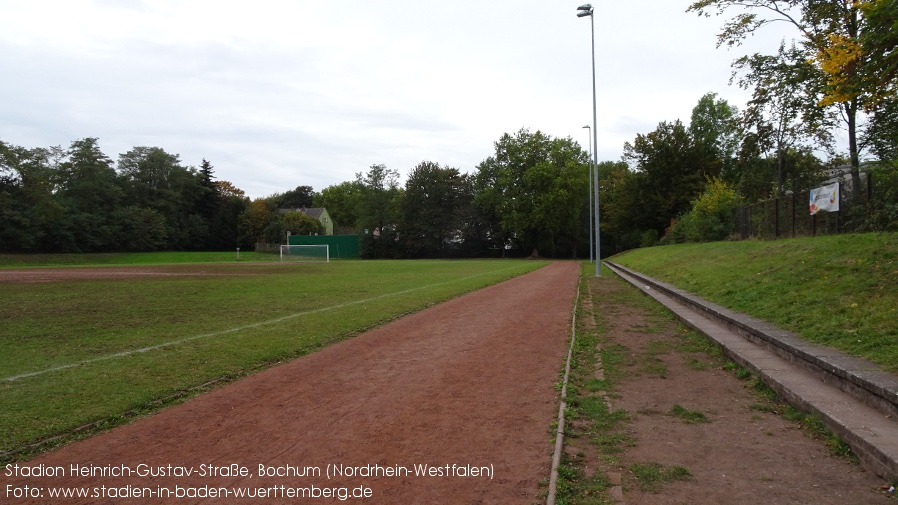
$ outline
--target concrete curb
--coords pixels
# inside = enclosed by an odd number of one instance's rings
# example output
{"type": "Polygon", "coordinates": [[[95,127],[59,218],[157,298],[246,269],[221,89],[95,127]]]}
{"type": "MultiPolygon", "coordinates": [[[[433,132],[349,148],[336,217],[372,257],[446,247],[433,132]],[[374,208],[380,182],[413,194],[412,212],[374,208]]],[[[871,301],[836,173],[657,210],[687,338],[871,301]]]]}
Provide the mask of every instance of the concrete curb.
{"type": "Polygon", "coordinates": [[[827,427],[846,441],[861,461],[881,478],[898,479],[898,377],[880,370],[869,362],[823,346],[804,341],[793,334],[759,319],[735,312],[702,299],[693,294],[613,263],[604,262],[612,271],[670,309],[681,321],[717,342],[728,357],[759,376],[786,401],[805,411],[814,413],[823,420],[827,427]]]}
{"type": "Polygon", "coordinates": [[[563,378],[557,422],[556,436],[550,473],[549,485],[546,502],[547,505],[555,505],[556,501],[558,477],[564,443],[565,421],[565,412],[567,404],[567,387],[570,374],[573,349],[576,342],[576,315],[580,297],[581,280],[578,276],[577,291],[572,308],[571,317],[571,329],[569,349],[565,363],[565,370],[563,378]]]}

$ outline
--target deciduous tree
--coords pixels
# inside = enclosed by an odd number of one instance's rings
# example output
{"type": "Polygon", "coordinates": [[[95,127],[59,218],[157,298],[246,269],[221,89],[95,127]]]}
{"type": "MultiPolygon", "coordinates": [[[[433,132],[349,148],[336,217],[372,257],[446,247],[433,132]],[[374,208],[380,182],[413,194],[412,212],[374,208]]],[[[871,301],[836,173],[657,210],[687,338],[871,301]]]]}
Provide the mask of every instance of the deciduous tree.
{"type": "Polygon", "coordinates": [[[440,166],[437,162],[423,161],[409,172],[401,202],[400,239],[404,255],[408,257],[447,257],[452,244],[461,242],[463,223],[461,218],[465,201],[465,177],[455,168],[440,166]]]}
{"type": "Polygon", "coordinates": [[[111,159],[100,150],[97,138],[87,138],[73,142],[66,152],[66,160],[60,164],[58,172],[58,197],[67,214],[67,231],[60,230],[60,237],[66,237],[64,244],[59,245],[67,251],[100,251],[116,249],[117,225],[113,217],[124,195],[118,183],[111,159]]]}
{"type": "Polygon", "coordinates": [[[305,208],[309,208],[313,206],[313,201],[315,193],[311,186],[301,185],[294,189],[281,194],[270,197],[274,200],[279,208],[294,209],[305,208]]]}
{"type": "Polygon", "coordinates": [[[858,3],[862,12],[860,44],[863,56],[862,69],[862,74],[869,77],[866,82],[867,90],[871,96],[871,101],[877,104],[883,101],[895,102],[898,82],[898,14],[898,0],[863,0],[858,3]]]}
{"type": "Polygon", "coordinates": [[[712,92],[704,95],[693,109],[689,126],[689,132],[695,142],[704,147],[717,161],[719,168],[715,169],[718,176],[727,181],[734,181],[738,176],[735,165],[736,158],[742,136],[742,129],[738,109],[712,92]]]}
{"type": "Polygon", "coordinates": [[[297,211],[289,211],[280,216],[281,223],[285,232],[289,232],[293,235],[323,235],[325,231],[321,222],[316,219],[297,211]]]}
{"type": "Polygon", "coordinates": [[[357,206],[358,225],[363,234],[361,247],[363,256],[378,258],[395,257],[399,252],[397,246],[397,226],[399,213],[398,198],[401,193],[398,183],[399,174],[396,170],[388,169],[382,164],[371,165],[367,173],[360,172],[356,174],[356,183],[361,189],[357,206]]]}
{"type": "Polygon", "coordinates": [[[692,3],[688,10],[704,15],[715,11],[719,16],[731,8],[744,9],[725,23],[722,31],[718,36],[718,45],[737,46],[748,36],[764,26],[776,22],[788,22],[796,28],[801,41],[801,48],[811,56],[826,76],[826,82],[821,99],[816,103],[820,106],[836,104],[840,107],[848,138],[853,194],[860,194],[858,126],[864,78],[860,45],[860,7],[863,2],[855,0],[699,0],[692,3]]]}
{"type": "Polygon", "coordinates": [[[244,212],[240,215],[238,223],[238,238],[242,248],[251,248],[256,242],[282,244],[282,238],[279,232],[273,237],[266,236],[266,232],[277,219],[277,214],[275,209],[271,208],[268,202],[263,199],[255,199],[250,202],[244,212]]]}
{"type": "Polygon", "coordinates": [[[640,195],[643,218],[635,225],[641,230],[654,229],[660,236],[669,225],[672,219],[688,210],[691,200],[701,192],[708,177],[715,175],[715,157],[695,140],[679,119],[674,122],[661,122],[655,130],[647,134],[638,134],[633,143],[626,143],[624,147],[624,158],[640,176],[634,179],[636,193],[640,195]]]}
{"type": "Polygon", "coordinates": [[[328,186],[313,196],[313,206],[326,208],[335,225],[335,234],[338,227],[345,233],[355,233],[358,228],[358,210],[362,187],[358,181],[347,181],[336,185],[328,186]]]}
{"type": "MultiPolygon", "coordinates": [[[[738,59],[733,66],[743,73],[738,81],[740,87],[752,90],[752,96],[747,105],[743,120],[744,129],[753,135],[745,138],[757,149],[759,155],[771,156],[775,161],[775,174],[776,196],[782,196],[788,169],[786,165],[787,154],[792,150],[819,148],[832,153],[832,129],[836,120],[831,111],[817,106],[816,102],[823,93],[824,75],[808,61],[806,52],[794,45],[788,48],[782,43],[776,56],[756,54],[738,59]]],[[[753,179],[755,174],[744,172],[739,177],[746,180],[753,179]]],[[[732,181],[741,184],[742,180],[732,181]]]]}
{"type": "Polygon", "coordinates": [[[512,240],[535,256],[547,252],[552,255],[565,250],[575,255],[580,232],[584,229],[580,220],[585,214],[582,210],[588,203],[588,156],[572,139],[554,139],[538,131],[532,133],[526,129],[521,129],[513,135],[505,134],[494,144],[495,154],[480,163],[475,177],[476,203],[486,214],[496,216],[505,239],[512,240]]]}
{"type": "Polygon", "coordinates": [[[161,148],[140,146],[120,155],[118,166],[120,177],[125,187],[129,204],[153,210],[164,217],[166,224],[167,247],[174,249],[204,249],[210,238],[209,222],[214,211],[215,202],[208,197],[214,197],[214,186],[211,180],[212,166],[204,160],[206,173],[182,166],[178,155],[168,153],[161,148]],[[206,177],[210,178],[207,185],[206,177]]]}

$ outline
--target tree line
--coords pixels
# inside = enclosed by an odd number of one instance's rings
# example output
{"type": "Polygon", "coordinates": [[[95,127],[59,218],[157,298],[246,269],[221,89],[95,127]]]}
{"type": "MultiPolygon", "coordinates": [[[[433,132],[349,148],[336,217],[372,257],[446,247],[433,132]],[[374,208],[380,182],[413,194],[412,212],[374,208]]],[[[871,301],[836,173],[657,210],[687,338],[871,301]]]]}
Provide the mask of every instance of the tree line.
{"type": "Polygon", "coordinates": [[[213,164],[204,159],[199,167],[184,166],[177,155],[158,147],[136,147],[119,156],[117,163],[101,151],[97,137],[75,140],[69,147],[27,148],[0,141],[0,250],[7,252],[81,252],[232,249],[236,247],[251,248],[258,242],[283,243],[288,231],[295,234],[324,233],[320,222],[290,209],[326,207],[339,233],[359,233],[364,257],[382,258],[464,257],[538,254],[575,257],[587,244],[580,237],[586,230],[588,157],[577,143],[524,129],[496,141],[496,154],[483,161],[473,175],[426,160],[411,169],[404,186],[399,186],[400,172],[378,163],[357,174],[355,179],[314,191],[310,185],[252,200],[230,182],[215,180],[213,164]]]}
{"type": "Polygon", "coordinates": [[[204,159],[199,168],[184,167],[177,156],[156,147],[137,147],[119,157],[117,168],[109,157],[102,152],[97,138],[86,138],[72,142],[68,148],[57,147],[29,149],[0,141],[0,250],[11,252],[80,252],[220,249],[233,247],[236,242],[236,222],[247,206],[243,192],[227,182],[214,180],[214,168],[204,159]]]}
{"type": "Polygon", "coordinates": [[[400,184],[400,172],[380,163],[356,174],[354,179],[330,186],[316,192],[309,186],[299,186],[292,190],[252,201],[246,215],[252,214],[253,218],[240,220],[238,234],[245,241],[280,243],[288,230],[281,209],[304,207],[325,207],[334,222],[335,233],[355,233],[359,234],[362,256],[370,258],[407,258],[517,256],[533,255],[575,257],[588,250],[588,242],[582,238],[587,229],[588,155],[576,142],[522,129],[515,133],[503,135],[495,144],[496,154],[481,162],[474,173],[465,173],[457,168],[426,160],[409,169],[404,186],[400,184]]]}
{"type": "MultiPolygon", "coordinates": [[[[524,128],[494,141],[494,151],[470,173],[427,160],[411,168],[402,187],[398,171],[376,163],[349,180],[317,191],[305,185],[263,198],[250,199],[229,181],[216,181],[212,164],[204,159],[196,169],[158,147],[135,147],[114,162],[101,151],[96,137],[73,141],[69,147],[25,148],[0,141],[0,250],[15,252],[83,252],[251,248],[257,242],[282,243],[287,232],[305,234],[324,232],[317,221],[287,208],[326,207],[338,233],[358,233],[365,258],[520,256],[584,257],[588,254],[590,158],[577,142],[524,128]]],[[[678,119],[659,123],[654,131],[639,134],[624,145],[623,159],[598,164],[602,252],[606,255],[635,247],[687,240],[720,240],[733,233],[732,211],[739,203],[752,203],[813,187],[825,180],[829,168],[846,164],[850,174],[849,197],[859,194],[861,156],[876,160],[885,199],[868,217],[876,230],[898,230],[898,104],[896,100],[898,0],[755,0],[699,0],[690,5],[692,13],[725,15],[729,9],[743,9],[725,22],[717,45],[736,46],[747,36],[773,22],[791,22],[798,38],[781,44],[776,54],[750,54],[734,61],[732,82],[751,92],[751,98],[741,111],[713,92],[700,97],[687,124],[678,119]],[[848,140],[847,152],[839,152],[834,138],[841,131],[848,140]]]]}

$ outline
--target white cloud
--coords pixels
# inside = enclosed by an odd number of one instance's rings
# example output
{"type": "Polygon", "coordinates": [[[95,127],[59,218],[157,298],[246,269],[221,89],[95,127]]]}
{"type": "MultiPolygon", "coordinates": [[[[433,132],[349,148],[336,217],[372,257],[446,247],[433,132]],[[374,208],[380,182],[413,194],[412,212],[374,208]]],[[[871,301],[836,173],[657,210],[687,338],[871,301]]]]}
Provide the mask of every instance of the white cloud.
{"type": "MultiPolygon", "coordinates": [[[[151,145],[179,154],[185,164],[198,165],[203,157],[213,162],[218,178],[229,180],[255,198],[306,184],[318,189],[347,180],[377,162],[404,173],[424,159],[470,171],[492,151],[495,139],[524,127],[587,144],[583,124],[592,124],[592,93],[589,19],[576,18],[577,2],[516,1],[417,3],[393,1],[328,3],[319,1],[64,0],[0,2],[0,64],[9,78],[1,80],[0,139],[28,147],[62,145],[87,136],[99,137],[101,146],[112,159],[136,146],[151,145]]],[[[782,34],[766,34],[738,53],[713,48],[721,18],[703,19],[684,12],[688,2],[646,0],[598,6],[595,10],[599,159],[619,159],[623,143],[654,128],[659,121],[688,120],[693,105],[709,90],[741,107],[746,93],[727,86],[732,58],[765,44],[775,48],[782,34]]]]}

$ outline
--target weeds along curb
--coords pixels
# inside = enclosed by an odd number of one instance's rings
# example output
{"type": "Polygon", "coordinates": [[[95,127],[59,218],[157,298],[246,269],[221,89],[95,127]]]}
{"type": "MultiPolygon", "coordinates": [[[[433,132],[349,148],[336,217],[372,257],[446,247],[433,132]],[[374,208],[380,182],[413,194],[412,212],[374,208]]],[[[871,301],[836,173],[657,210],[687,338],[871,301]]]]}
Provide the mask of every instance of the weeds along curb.
{"type": "Polygon", "coordinates": [[[579,304],[580,292],[582,284],[582,276],[578,281],[578,285],[576,294],[571,313],[571,329],[570,344],[565,365],[565,372],[563,377],[557,423],[556,438],[553,456],[547,497],[546,502],[547,505],[555,505],[558,479],[558,474],[563,448],[565,424],[565,418],[567,387],[570,373],[572,354],[575,343],[576,331],[576,312],[579,304]]]}

